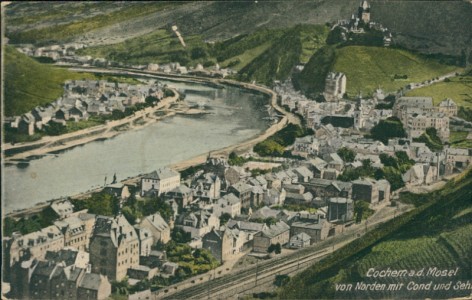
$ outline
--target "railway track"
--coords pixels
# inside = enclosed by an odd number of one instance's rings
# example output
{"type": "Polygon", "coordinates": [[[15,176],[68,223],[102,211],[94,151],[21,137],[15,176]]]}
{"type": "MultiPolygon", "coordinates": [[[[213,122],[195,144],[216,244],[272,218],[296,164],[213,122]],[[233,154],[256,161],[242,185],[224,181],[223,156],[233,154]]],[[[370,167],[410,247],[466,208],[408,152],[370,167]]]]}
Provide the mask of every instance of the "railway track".
{"type": "Polygon", "coordinates": [[[319,260],[330,254],[336,249],[343,246],[356,238],[358,230],[351,233],[324,241],[310,247],[299,250],[293,253],[259,263],[221,277],[215,278],[214,274],[205,274],[202,278],[207,282],[201,282],[194,286],[178,290],[178,286],[171,286],[166,289],[156,291],[153,296],[157,299],[201,299],[210,296],[214,299],[218,295],[227,292],[228,288],[237,289],[237,293],[241,293],[245,290],[249,290],[261,283],[265,283],[273,280],[273,276],[277,274],[288,274],[305,268],[309,266],[315,261],[319,260]]]}
{"type": "Polygon", "coordinates": [[[223,293],[230,287],[234,289],[239,287],[238,291],[241,292],[240,288],[243,284],[246,290],[254,287],[263,282],[267,282],[267,277],[271,281],[274,274],[286,274],[287,270],[306,266],[315,260],[319,260],[332,252],[325,249],[300,258],[299,260],[293,260],[292,256],[287,256],[277,261],[268,261],[266,264],[262,263],[249,269],[211,280],[211,276],[208,277],[207,283],[201,284],[175,293],[166,297],[165,295],[165,291],[161,291],[161,295],[156,294],[157,298],[170,299],[201,299],[209,295],[213,298],[223,293]]]}
{"type": "Polygon", "coordinates": [[[219,299],[227,299],[231,296],[237,295],[250,290],[259,285],[273,281],[276,274],[290,274],[304,269],[343,246],[358,238],[366,232],[372,230],[386,221],[409,210],[407,206],[395,212],[394,211],[378,213],[376,217],[371,219],[368,223],[350,228],[341,234],[332,237],[306,248],[301,249],[293,253],[274,258],[219,277],[215,277],[216,274],[210,272],[196,277],[192,287],[184,287],[177,285],[172,286],[153,292],[153,299],[202,299],[206,298],[219,299]]]}

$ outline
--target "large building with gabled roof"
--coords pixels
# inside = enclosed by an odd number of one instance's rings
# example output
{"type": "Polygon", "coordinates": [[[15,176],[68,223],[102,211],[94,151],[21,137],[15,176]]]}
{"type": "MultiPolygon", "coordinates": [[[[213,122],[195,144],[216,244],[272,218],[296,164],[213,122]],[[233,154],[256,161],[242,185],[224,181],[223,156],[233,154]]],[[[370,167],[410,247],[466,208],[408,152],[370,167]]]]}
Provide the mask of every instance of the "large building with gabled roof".
{"type": "Polygon", "coordinates": [[[130,224],[122,214],[114,218],[102,216],[97,217],[90,243],[90,262],[92,266],[92,271],[99,274],[107,275],[110,280],[115,280],[120,281],[126,276],[128,268],[139,266],[139,257],[140,253],[139,238],[134,227],[130,224]]]}
{"type": "Polygon", "coordinates": [[[158,195],[171,191],[175,188],[180,187],[180,173],[169,168],[164,167],[142,177],[141,182],[141,195],[145,195],[147,193],[152,193],[158,195]]]}

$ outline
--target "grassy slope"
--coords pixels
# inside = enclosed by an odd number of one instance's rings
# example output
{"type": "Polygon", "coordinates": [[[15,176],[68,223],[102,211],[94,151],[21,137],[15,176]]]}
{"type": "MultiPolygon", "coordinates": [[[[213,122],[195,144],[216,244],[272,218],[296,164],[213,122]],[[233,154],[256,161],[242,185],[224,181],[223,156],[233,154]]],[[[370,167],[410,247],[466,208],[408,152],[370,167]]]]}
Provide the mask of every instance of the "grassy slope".
{"type": "Polygon", "coordinates": [[[203,39],[200,35],[185,36],[186,49],[181,45],[174,34],[164,29],[160,29],[146,35],[128,40],[124,42],[112,45],[98,46],[85,49],[79,53],[114,60],[135,63],[167,63],[180,60],[181,64],[194,66],[198,63],[203,63],[207,61],[218,62],[224,67],[232,62],[239,59],[238,64],[234,68],[239,70],[246,65],[272,45],[275,39],[281,36],[283,32],[282,30],[262,30],[249,35],[244,35],[222,42],[212,45],[204,43],[203,39]],[[204,49],[206,55],[194,57],[191,52],[196,48],[204,49]],[[183,56],[188,62],[181,61],[183,56]]]}
{"type": "Polygon", "coordinates": [[[328,73],[332,68],[334,62],[335,56],[335,51],[334,47],[326,45],[317,51],[309,60],[300,74],[296,74],[293,78],[293,83],[296,88],[302,90],[303,92],[311,97],[315,97],[317,93],[323,92],[325,83],[325,79],[328,73]]]}
{"type": "Polygon", "coordinates": [[[173,33],[160,29],[146,35],[128,40],[119,44],[92,47],[83,50],[79,53],[112,60],[143,64],[148,63],[167,63],[171,61],[178,61],[184,65],[194,66],[198,63],[213,62],[219,62],[222,67],[230,66],[242,73],[241,79],[250,81],[255,80],[270,85],[274,79],[286,79],[294,66],[301,62],[305,62],[312,56],[315,51],[324,45],[328,31],[327,27],[320,25],[299,25],[289,29],[272,30],[262,29],[247,35],[242,35],[225,41],[212,44],[205,44],[201,35],[185,36],[186,48],[182,47],[173,33]],[[204,50],[205,54],[194,56],[193,52],[196,48],[204,50]]]}
{"type": "Polygon", "coordinates": [[[428,96],[433,97],[434,104],[437,105],[441,101],[446,98],[450,98],[454,100],[457,105],[472,108],[472,76],[460,76],[458,77],[452,78],[450,82],[442,82],[436,83],[430,86],[425,87],[413,90],[408,92],[406,96],[428,96]]]}
{"type": "MultiPolygon", "coordinates": [[[[127,20],[144,16],[161,10],[165,8],[177,4],[168,2],[152,2],[146,4],[146,9],[143,9],[142,4],[138,3],[131,5],[123,6],[123,8],[117,11],[112,12],[108,14],[95,16],[83,19],[70,23],[54,26],[53,28],[48,27],[19,32],[12,33],[8,35],[12,43],[40,43],[56,41],[66,41],[77,35],[85,33],[95,29],[103,27],[127,20]]],[[[50,15],[48,14],[43,14],[42,19],[50,15]]]]}
{"type": "Polygon", "coordinates": [[[200,36],[189,36],[185,37],[186,49],[182,46],[175,35],[164,29],[159,29],[149,34],[128,40],[118,44],[90,47],[79,52],[79,53],[93,56],[106,58],[110,60],[132,63],[168,63],[180,53],[184,53],[186,56],[190,57],[189,53],[191,48],[198,47],[208,48],[200,36]]]}
{"type": "Polygon", "coordinates": [[[72,18],[78,15],[84,15],[92,13],[101,13],[101,11],[111,8],[116,7],[116,3],[114,4],[110,2],[86,2],[70,4],[54,3],[48,2],[50,3],[30,3],[26,4],[22,3],[13,3],[6,12],[6,21],[8,25],[15,26],[34,24],[39,24],[45,22],[63,22],[72,21],[72,18]],[[10,8],[11,6],[15,6],[15,8],[10,8]],[[25,10],[29,10],[26,14],[25,10]]]}
{"type": "Polygon", "coordinates": [[[420,206],[412,212],[406,214],[384,225],[335,253],[318,264],[313,266],[295,277],[280,292],[279,296],[284,299],[331,298],[412,298],[466,296],[468,291],[454,294],[453,288],[445,293],[430,291],[416,293],[405,289],[393,292],[384,291],[370,292],[353,291],[347,293],[335,292],[335,283],[353,283],[355,288],[356,282],[398,283],[403,281],[405,285],[411,280],[436,283],[472,279],[472,270],[470,264],[472,260],[472,201],[472,172],[469,171],[456,180],[449,182],[444,189],[423,197],[427,202],[420,206]],[[424,277],[402,278],[384,278],[368,279],[365,275],[368,268],[387,269],[411,269],[418,270],[429,267],[445,268],[454,269],[459,266],[459,272],[456,277],[443,279],[424,277]]]}
{"type": "Polygon", "coordinates": [[[273,46],[256,58],[244,68],[240,70],[240,79],[245,80],[253,80],[270,86],[274,80],[285,80],[289,75],[293,67],[300,62],[305,62],[320,48],[325,45],[325,41],[328,31],[326,27],[318,25],[297,25],[289,30],[281,37],[274,41],[273,46]]]}
{"type": "Polygon", "coordinates": [[[472,148],[472,139],[467,139],[469,132],[465,131],[451,131],[449,141],[452,147],[457,148],[472,148]]]}
{"type": "Polygon", "coordinates": [[[4,59],[5,63],[5,86],[4,103],[5,105],[4,112],[6,116],[20,115],[29,111],[36,106],[50,103],[63,94],[62,84],[65,80],[70,79],[95,78],[95,76],[90,74],[71,72],[63,69],[41,64],[30,58],[20,53],[10,46],[6,46],[4,59]]]}
{"type": "Polygon", "coordinates": [[[373,91],[380,86],[387,91],[393,91],[406,85],[411,82],[420,82],[448,73],[458,68],[454,66],[443,65],[432,59],[426,59],[410,52],[403,50],[387,48],[353,46],[337,49],[336,54],[336,58],[333,69],[336,71],[345,73],[347,77],[347,92],[350,96],[354,96],[360,91],[364,94],[372,94],[373,91]],[[393,80],[395,74],[408,76],[407,80],[393,80]]]}

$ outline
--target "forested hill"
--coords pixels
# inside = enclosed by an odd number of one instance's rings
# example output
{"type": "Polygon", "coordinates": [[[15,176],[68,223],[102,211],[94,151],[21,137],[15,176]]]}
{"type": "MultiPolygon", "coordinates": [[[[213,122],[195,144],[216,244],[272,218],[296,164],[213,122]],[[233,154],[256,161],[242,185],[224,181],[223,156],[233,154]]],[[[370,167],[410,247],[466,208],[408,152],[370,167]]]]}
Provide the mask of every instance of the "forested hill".
{"type": "Polygon", "coordinates": [[[284,299],[361,299],[382,298],[411,299],[469,297],[472,290],[461,284],[472,280],[472,173],[470,170],[459,179],[450,181],[443,189],[430,194],[422,195],[402,194],[401,201],[417,204],[417,209],[390,221],[343,248],[291,279],[289,283],[279,291],[279,298],[284,299]],[[373,270],[408,270],[408,275],[413,269],[414,275],[373,277],[373,270]],[[376,290],[363,290],[363,284],[385,284],[385,288],[376,290]],[[433,269],[453,271],[450,276],[436,276],[430,273],[433,269]],[[432,284],[429,288],[414,290],[412,282],[419,284],[432,284]],[[391,291],[386,287],[393,283],[391,291]],[[351,283],[352,289],[348,288],[351,283]]]}

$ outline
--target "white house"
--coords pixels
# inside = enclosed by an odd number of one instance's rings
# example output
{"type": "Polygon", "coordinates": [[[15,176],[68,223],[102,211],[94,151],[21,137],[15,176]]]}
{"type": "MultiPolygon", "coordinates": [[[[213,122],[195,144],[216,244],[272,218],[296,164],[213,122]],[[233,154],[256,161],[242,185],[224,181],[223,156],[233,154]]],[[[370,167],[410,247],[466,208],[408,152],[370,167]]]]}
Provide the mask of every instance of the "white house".
{"type": "Polygon", "coordinates": [[[173,170],[165,167],[151,173],[145,176],[141,180],[141,195],[144,195],[149,192],[151,193],[155,193],[158,195],[168,192],[172,190],[180,185],[180,173],[173,170]]]}

